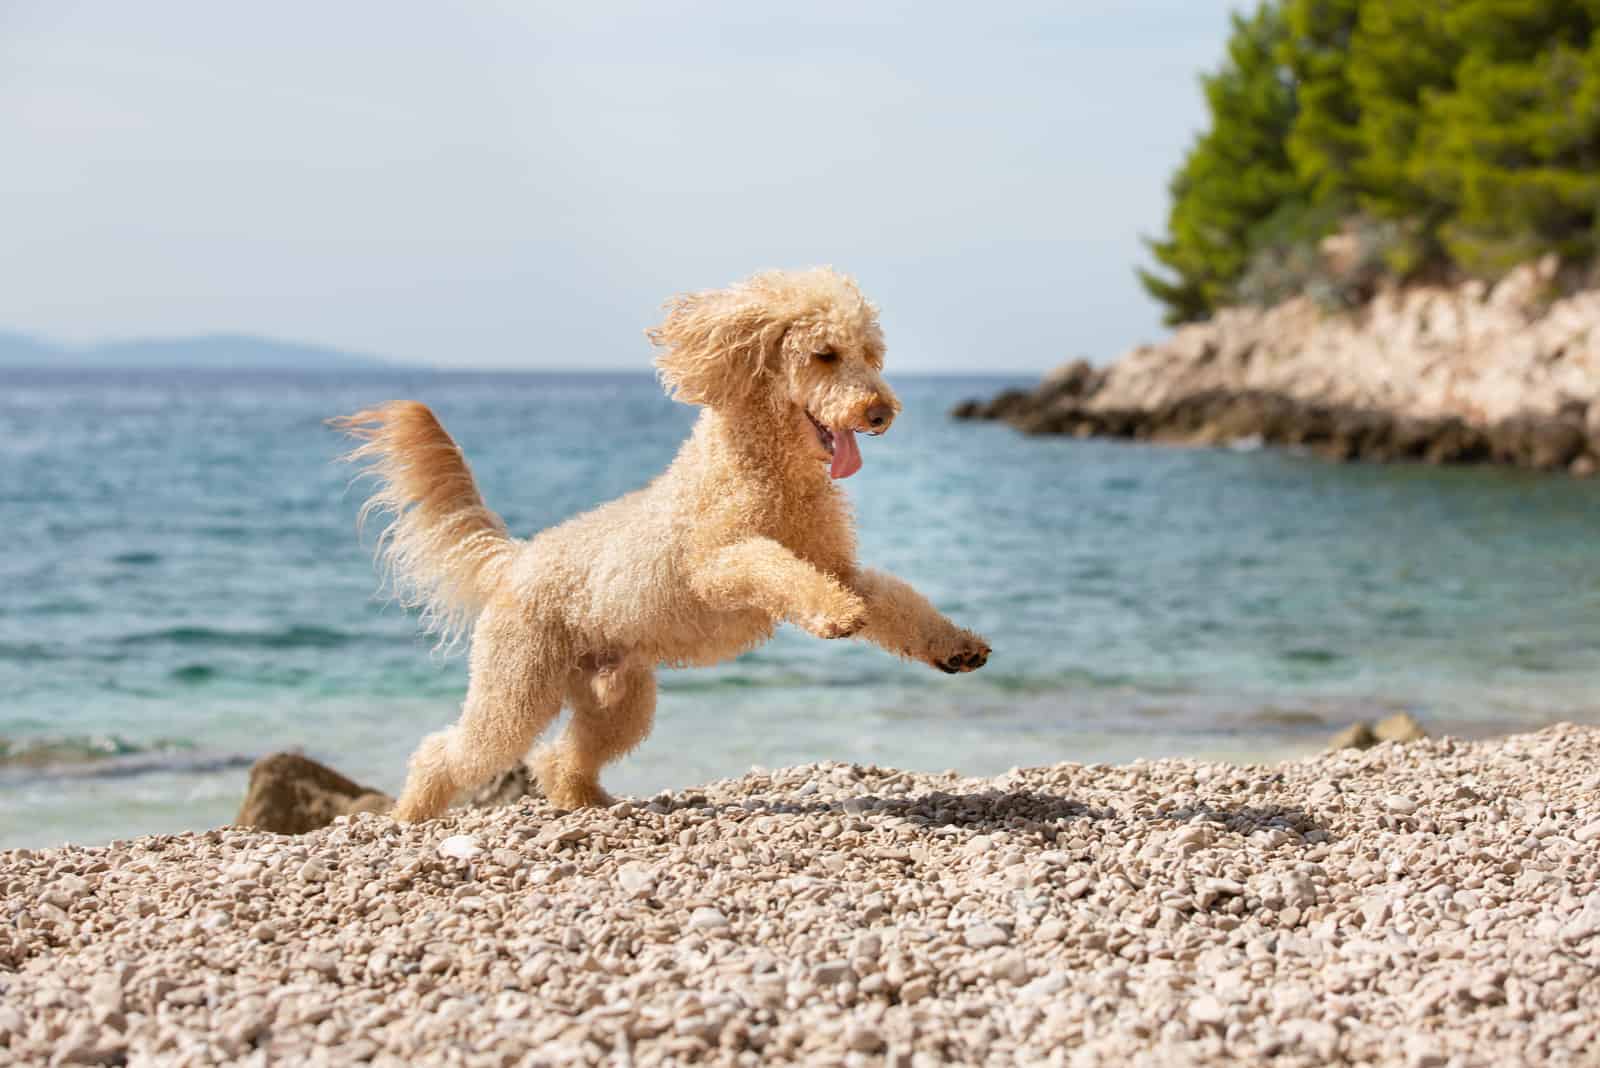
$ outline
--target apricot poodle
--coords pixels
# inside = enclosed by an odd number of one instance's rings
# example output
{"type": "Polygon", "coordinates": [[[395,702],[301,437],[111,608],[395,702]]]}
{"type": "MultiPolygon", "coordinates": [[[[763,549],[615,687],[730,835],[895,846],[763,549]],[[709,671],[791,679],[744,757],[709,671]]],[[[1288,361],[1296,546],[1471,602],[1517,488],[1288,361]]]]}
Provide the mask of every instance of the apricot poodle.
{"type": "Polygon", "coordinates": [[[652,727],[657,666],[703,666],[730,659],[768,639],[779,622],[789,622],[822,639],[858,637],[951,674],[983,667],[991,651],[984,639],[952,623],[904,581],[857,565],[848,500],[833,483],[862,467],[856,433],[882,434],[898,414],[899,401],[881,376],[885,347],[876,312],[850,279],[829,269],[763,273],[728,289],[680,295],[667,303],[665,320],[649,332],[660,376],[675,399],[704,408],[691,434],[667,470],[647,486],[521,541],[509,536],[502,520],[486,507],[458,447],[425,405],[399,400],[333,422],[363,442],[345,458],[366,465],[378,486],[362,512],[390,516],[378,552],[403,600],[446,636],[471,628],[470,685],[458,723],[421,741],[394,814],[405,821],[434,818],[457,796],[521,760],[566,704],[572,715],[562,735],[529,758],[547,797],[561,809],[608,803],[599,770],[640,744],[652,727]]]}

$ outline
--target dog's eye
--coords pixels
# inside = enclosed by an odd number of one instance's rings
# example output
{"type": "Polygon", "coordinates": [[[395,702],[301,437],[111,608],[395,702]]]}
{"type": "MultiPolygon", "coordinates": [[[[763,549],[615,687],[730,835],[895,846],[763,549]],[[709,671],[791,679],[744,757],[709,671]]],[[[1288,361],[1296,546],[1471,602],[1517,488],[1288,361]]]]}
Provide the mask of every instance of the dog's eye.
{"type": "Polygon", "coordinates": [[[814,354],[814,358],[819,362],[826,364],[831,364],[837,362],[838,358],[837,353],[831,350],[824,350],[814,354]]]}

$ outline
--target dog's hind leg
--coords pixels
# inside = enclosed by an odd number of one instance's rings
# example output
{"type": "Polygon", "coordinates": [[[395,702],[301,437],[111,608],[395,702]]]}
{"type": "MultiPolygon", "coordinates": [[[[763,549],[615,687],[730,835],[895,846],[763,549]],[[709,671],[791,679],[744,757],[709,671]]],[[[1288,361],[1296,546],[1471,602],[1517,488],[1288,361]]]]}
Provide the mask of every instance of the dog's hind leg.
{"type": "Polygon", "coordinates": [[[626,754],[644,740],[652,726],[657,690],[653,671],[648,665],[626,663],[573,674],[566,695],[572,710],[571,720],[558,739],[535,754],[533,764],[546,797],[560,809],[609,804],[610,798],[600,786],[599,774],[602,767],[626,754]]]}
{"type": "Polygon", "coordinates": [[[470,684],[459,721],[449,729],[425,737],[412,757],[406,784],[393,812],[396,818],[407,822],[435,818],[462,792],[477,786],[524,758],[535,739],[559,713],[561,700],[560,674],[530,663],[525,650],[508,651],[496,647],[491,631],[481,625],[472,652],[470,684]]]}

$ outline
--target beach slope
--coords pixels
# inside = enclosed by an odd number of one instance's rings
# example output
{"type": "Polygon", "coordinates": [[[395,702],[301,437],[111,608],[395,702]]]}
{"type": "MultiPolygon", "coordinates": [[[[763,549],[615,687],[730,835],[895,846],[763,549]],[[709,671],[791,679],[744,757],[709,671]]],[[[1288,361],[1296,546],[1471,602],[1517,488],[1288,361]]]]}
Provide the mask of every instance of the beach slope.
{"type": "Polygon", "coordinates": [[[1485,743],[1438,740],[1341,752],[1264,768],[1169,760],[1120,767],[1059,765],[982,780],[829,764],[759,773],[681,793],[564,815],[535,800],[408,827],[366,814],[299,838],[228,829],[87,848],[0,852],[0,1062],[515,1064],[803,1063],[1326,1064],[1353,1062],[1402,1065],[1592,1063],[1600,1032],[1600,728],[1561,726],[1485,743]]]}

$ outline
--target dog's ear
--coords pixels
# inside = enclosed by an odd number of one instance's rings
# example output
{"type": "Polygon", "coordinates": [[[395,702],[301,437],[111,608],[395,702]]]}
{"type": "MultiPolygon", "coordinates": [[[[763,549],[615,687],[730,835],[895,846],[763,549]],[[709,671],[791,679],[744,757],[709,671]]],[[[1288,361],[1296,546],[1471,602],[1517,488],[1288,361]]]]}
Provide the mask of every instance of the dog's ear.
{"type": "Polygon", "coordinates": [[[775,372],[779,351],[788,323],[771,299],[749,284],[731,289],[685,294],[666,302],[664,322],[646,332],[657,351],[655,365],[668,394],[685,403],[715,407],[727,407],[757,395],[763,381],[775,372]]]}

